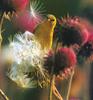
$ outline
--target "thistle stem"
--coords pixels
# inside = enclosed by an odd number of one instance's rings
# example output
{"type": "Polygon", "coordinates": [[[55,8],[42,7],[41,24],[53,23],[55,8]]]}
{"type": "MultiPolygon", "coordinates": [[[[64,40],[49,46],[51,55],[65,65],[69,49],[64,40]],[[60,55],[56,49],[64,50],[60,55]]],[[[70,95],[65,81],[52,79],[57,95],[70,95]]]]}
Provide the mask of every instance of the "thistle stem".
{"type": "MultiPolygon", "coordinates": [[[[48,100],[52,100],[52,97],[53,87],[55,79],[54,71],[54,67],[53,65],[51,69],[50,82],[49,92],[49,96],[48,100]]],[[[57,41],[54,49],[54,54],[56,53],[58,43],[57,41]]],[[[55,56],[56,55],[54,55],[53,60],[54,63],[55,56]]]]}
{"type": "MultiPolygon", "coordinates": [[[[52,95],[53,94],[58,98],[56,99],[63,100],[62,96],[60,94],[57,89],[55,85],[55,79],[54,70],[54,66],[52,66],[51,70],[50,83],[49,93],[49,97],[48,100],[53,100],[52,95]]],[[[55,54],[57,49],[58,44],[58,40],[57,38],[56,43],[54,50],[54,53],[55,54]]],[[[54,61],[55,60],[55,56],[56,55],[54,55],[53,60],[54,61]]]]}
{"type": "Polygon", "coordinates": [[[68,91],[67,95],[66,100],[69,100],[69,98],[71,87],[72,82],[74,74],[74,69],[71,74],[69,82],[68,91]]]}
{"type": "MultiPolygon", "coordinates": [[[[1,49],[2,38],[1,34],[2,32],[2,28],[4,17],[5,13],[1,13],[0,18],[0,47],[1,49]]],[[[0,88],[0,94],[4,100],[10,100],[8,98],[0,88]]]]}
{"type": "Polygon", "coordinates": [[[58,100],[63,100],[62,96],[60,94],[55,85],[53,85],[53,93],[56,97],[58,100]]]}
{"type": "Polygon", "coordinates": [[[1,34],[2,32],[2,28],[4,17],[5,13],[1,13],[0,18],[0,47],[1,49],[2,38],[1,34]]]}
{"type": "Polygon", "coordinates": [[[0,88],[0,94],[4,100],[10,100],[8,98],[0,88]]]}
{"type": "Polygon", "coordinates": [[[55,79],[55,75],[53,75],[53,73],[54,67],[52,67],[51,75],[50,79],[50,83],[49,92],[49,96],[48,100],[52,100],[52,96],[53,92],[52,94],[53,90],[53,87],[55,79]]]}

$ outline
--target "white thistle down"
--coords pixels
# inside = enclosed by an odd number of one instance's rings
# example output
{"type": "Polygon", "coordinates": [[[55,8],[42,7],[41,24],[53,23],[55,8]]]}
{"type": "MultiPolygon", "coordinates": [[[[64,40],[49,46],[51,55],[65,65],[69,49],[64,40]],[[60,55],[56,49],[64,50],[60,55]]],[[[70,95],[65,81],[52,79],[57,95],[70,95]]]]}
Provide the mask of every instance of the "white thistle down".
{"type": "Polygon", "coordinates": [[[24,87],[28,88],[28,87],[32,88],[33,86],[33,82],[31,82],[31,78],[33,78],[33,76],[29,78],[30,77],[27,77],[26,73],[28,73],[32,72],[34,68],[38,67],[38,69],[44,78],[43,67],[42,69],[43,55],[43,50],[42,52],[40,44],[35,40],[35,39],[34,35],[27,31],[28,32],[26,32],[22,35],[16,35],[13,41],[12,40],[7,51],[8,57],[11,57],[13,62],[9,72],[8,71],[8,76],[19,85],[22,87],[24,87]]]}
{"type": "Polygon", "coordinates": [[[43,3],[42,3],[38,0],[34,0],[36,1],[31,1],[30,6],[30,12],[33,17],[38,18],[38,16],[43,16],[46,11],[45,12],[45,7],[43,3]]]}

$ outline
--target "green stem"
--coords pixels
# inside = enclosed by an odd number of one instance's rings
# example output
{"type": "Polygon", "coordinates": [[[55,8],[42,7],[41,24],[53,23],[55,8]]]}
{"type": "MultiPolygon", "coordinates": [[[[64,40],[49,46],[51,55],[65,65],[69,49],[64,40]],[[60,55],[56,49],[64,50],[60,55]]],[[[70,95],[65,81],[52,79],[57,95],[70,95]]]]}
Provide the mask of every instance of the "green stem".
{"type": "Polygon", "coordinates": [[[0,88],[0,94],[4,100],[10,100],[8,98],[0,88]]]}
{"type": "MultiPolygon", "coordinates": [[[[1,34],[2,32],[2,28],[4,17],[4,13],[1,13],[0,18],[0,47],[1,49],[2,38],[1,34]]],[[[0,94],[4,100],[10,100],[8,98],[0,88],[0,94]]]]}
{"type": "Polygon", "coordinates": [[[68,91],[67,95],[66,100],[69,100],[69,98],[71,87],[74,74],[74,69],[71,74],[69,82],[68,91]]]}

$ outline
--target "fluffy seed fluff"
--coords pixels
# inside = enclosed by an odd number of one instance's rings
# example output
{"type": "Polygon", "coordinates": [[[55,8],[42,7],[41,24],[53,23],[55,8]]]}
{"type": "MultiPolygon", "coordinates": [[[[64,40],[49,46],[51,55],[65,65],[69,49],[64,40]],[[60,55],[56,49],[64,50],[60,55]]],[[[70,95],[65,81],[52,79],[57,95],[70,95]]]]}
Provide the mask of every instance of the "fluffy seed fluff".
{"type": "Polygon", "coordinates": [[[12,79],[15,82],[22,87],[28,88],[32,88],[36,86],[41,86],[41,87],[45,85],[46,84],[45,80],[47,80],[46,73],[45,75],[44,70],[42,66],[43,58],[43,50],[42,52],[41,47],[39,43],[35,40],[34,35],[29,32],[26,32],[22,35],[16,35],[14,39],[12,40],[14,41],[11,41],[9,46],[7,50],[6,51],[6,58],[8,55],[8,60],[11,56],[12,60],[12,63],[8,73],[7,74],[11,80],[12,79]]]}

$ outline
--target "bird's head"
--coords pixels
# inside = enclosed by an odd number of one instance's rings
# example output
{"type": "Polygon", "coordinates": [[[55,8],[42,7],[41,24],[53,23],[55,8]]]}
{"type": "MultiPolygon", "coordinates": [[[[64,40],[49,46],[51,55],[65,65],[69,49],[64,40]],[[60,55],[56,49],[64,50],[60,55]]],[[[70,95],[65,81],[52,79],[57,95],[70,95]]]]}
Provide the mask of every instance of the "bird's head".
{"type": "Polygon", "coordinates": [[[56,17],[54,15],[48,14],[46,20],[49,25],[54,28],[56,25],[56,17]]]}

